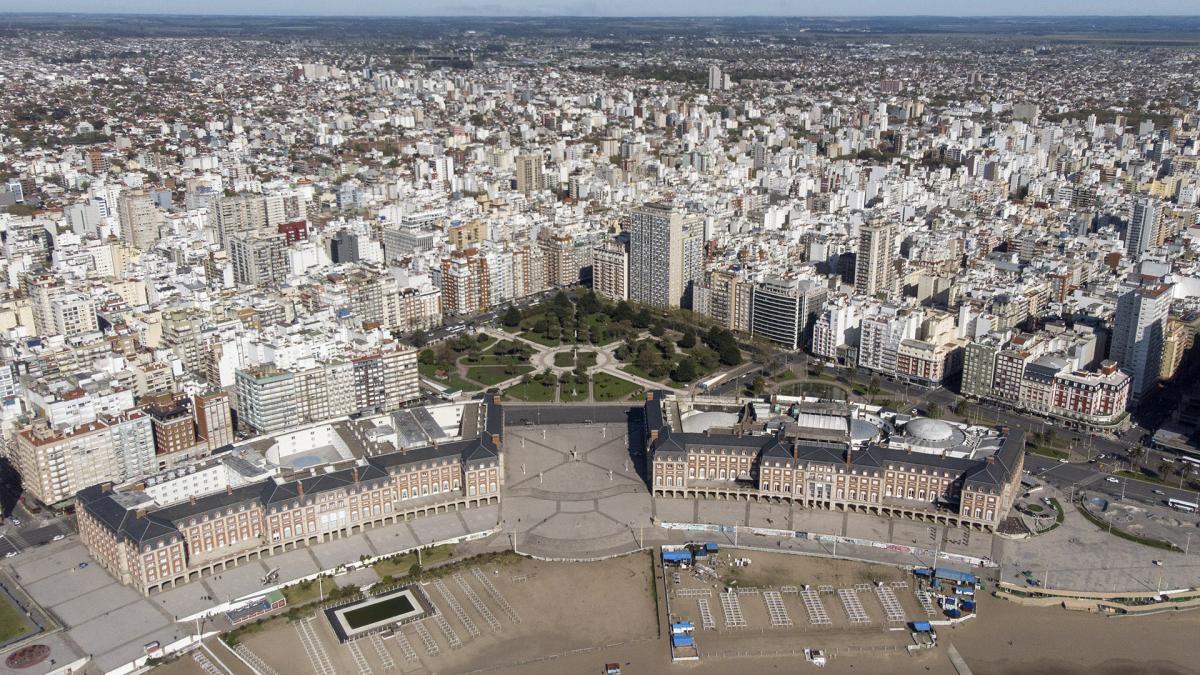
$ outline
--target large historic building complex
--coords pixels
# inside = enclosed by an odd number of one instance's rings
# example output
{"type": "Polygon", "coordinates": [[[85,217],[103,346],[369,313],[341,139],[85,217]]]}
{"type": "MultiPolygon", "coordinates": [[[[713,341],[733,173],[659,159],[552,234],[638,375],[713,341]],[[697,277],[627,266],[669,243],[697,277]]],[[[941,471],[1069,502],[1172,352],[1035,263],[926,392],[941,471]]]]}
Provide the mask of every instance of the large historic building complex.
{"type": "Polygon", "coordinates": [[[744,407],[684,402],[659,392],[651,395],[645,403],[647,440],[652,459],[652,492],[658,496],[699,497],[789,501],[808,507],[910,518],[993,532],[1007,515],[1018,490],[1023,465],[1024,433],[1015,429],[1003,434],[977,427],[965,427],[934,419],[897,416],[884,420],[863,409],[839,404],[750,404],[744,407]]]}
{"type": "Polygon", "coordinates": [[[241,449],[228,448],[205,465],[121,487],[106,482],[86,488],[77,494],[79,532],[94,559],[123,583],[148,594],[261,557],[344,536],[414,516],[499,502],[503,473],[501,455],[503,428],[501,408],[491,397],[418,415],[406,409],[380,418],[341,421],[272,438],[262,438],[241,449]],[[267,457],[267,462],[251,462],[247,457],[267,457]]]}

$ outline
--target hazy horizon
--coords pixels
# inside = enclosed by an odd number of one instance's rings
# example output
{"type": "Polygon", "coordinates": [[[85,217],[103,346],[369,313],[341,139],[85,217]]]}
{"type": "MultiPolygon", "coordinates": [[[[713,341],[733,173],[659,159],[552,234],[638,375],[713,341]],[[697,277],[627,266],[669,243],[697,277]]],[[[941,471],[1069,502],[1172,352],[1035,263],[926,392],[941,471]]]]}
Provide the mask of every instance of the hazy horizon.
{"type": "Polygon", "coordinates": [[[493,0],[432,3],[409,0],[360,0],[334,4],[321,0],[179,0],[168,4],[157,0],[58,0],[49,10],[45,3],[32,0],[0,0],[0,13],[57,14],[120,14],[185,16],[377,17],[485,17],[538,18],[554,17],[637,18],[736,18],[740,17],[841,18],[894,17],[993,17],[1038,18],[1185,16],[1200,16],[1195,0],[1148,0],[1132,8],[1126,0],[1093,0],[1085,3],[1066,0],[1022,0],[964,3],[947,0],[917,0],[903,4],[885,0],[846,0],[842,2],[790,2],[786,0],[745,0],[735,3],[713,0],[664,0],[651,4],[625,0],[568,0],[561,2],[546,0],[493,0]]]}

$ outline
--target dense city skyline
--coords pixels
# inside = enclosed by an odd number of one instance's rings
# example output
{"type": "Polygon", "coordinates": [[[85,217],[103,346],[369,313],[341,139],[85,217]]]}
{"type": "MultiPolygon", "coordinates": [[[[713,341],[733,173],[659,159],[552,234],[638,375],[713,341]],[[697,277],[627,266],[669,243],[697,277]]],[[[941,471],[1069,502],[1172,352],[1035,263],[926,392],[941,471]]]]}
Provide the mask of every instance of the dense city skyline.
{"type": "Polygon", "coordinates": [[[30,675],[146,672],[162,675],[605,672],[791,672],[832,662],[837,672],[1122,672],[1143,661],[1164,672],[1191,672],[1200,612],[1178,612],[1200,601],[1200,63],[1200,16],[1167,16],[1192,7],[1170,0],[1136,7],[1160,16],[1113,17],[1117,2],[973,3],[969,12],[1024,12],[1026,17],[962,16],[959,5],[929,0],[902,9],[959,16],[879,16],[891,3],[569,2],[185,2],[62,0],[53,9],[111,13],[4,14],[0,35],[0,664],[30,675]],[[837,17],[744,16],[801,12],[862,13],[837,17]],[[691,17],[580,16],[650,12],[691,17]]]}
{"type": "MultiPolygon", "coordinates": [[[[942,17],[984,16],[1009,17],[1103,16],[1192,16],[1200,14],[1196,4],[1187,0],[1148,0],[1133,6],[1122,0],[1088,0],[1084,2],[1017,0],[964,3],[947,0],[923,0],[901,4],[890,0],[850,0],[838,3],[779,0],[748,0],[733,7],[722,0],[667,0],[649,5],[631,0],[600,1],[498,0],[490,2],[448,2],[431,4],[412,0],[361,0],[333,5],[319,0],[255,0],[247,3],[230,0],[187,0],[166,4],[152,0],[60,0],[51,8],[54,13],[183,15],[212,16],[314,16],[337,17],[361,16],[494,17],[546,17],[565,16],[594,17],[714,17],[767,16],[794,17],[862,17],[919,16],[942,17]]],[[[6,0],[0,3],[0,12],[46,13],[47,5],[27,0],[6,0]]]]}

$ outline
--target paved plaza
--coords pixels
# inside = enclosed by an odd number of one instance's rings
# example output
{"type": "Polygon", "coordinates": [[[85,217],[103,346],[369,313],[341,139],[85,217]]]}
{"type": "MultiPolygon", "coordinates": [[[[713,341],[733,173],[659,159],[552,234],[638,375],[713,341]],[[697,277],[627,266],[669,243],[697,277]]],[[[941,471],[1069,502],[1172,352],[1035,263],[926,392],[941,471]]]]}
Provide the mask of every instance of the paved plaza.
{"type": "Polygon", "coordinates": [[[515,537],[517,550],[546,557],[581,558],[600,557],[639,548],[639,541],[652,533],[651,499],[639,470],[641,465],[640,436],[635,433],[632,452],[629,446],[629,425],[596,423],[546,427],[526,426],[509,427],[505,442],[507,495],[502,502],[502,526],[515,537]]]}
{"type": "MultiPolygon", "coordinates": [[[[225,602],[263,591],[262,578],[269,570],[278,569],[281,583],[356,561],[363,555],[380,555],[493,529],[500,514],[497,505],[459,512],[451,512],[374,529],[356,535],[252,561],[147,598],[119,583],[89,557],[86,549],[75,537],[24,553],[13,567],[15,580],[64,627],[62,631],[38,640],[52,648],[51,657],[60,665],[91,655],[95,667],[105,672],[144,655],[144,645],[156,640],[165,646],[197,630],[194,622],[176,622],[225,602]]],[[[362,570],[338,579],[340,584],[369,583],[378,579],[373,570],[362,570]]],[[[49,660],[20,673],[44,673],[51,669],[49,660]]]]}

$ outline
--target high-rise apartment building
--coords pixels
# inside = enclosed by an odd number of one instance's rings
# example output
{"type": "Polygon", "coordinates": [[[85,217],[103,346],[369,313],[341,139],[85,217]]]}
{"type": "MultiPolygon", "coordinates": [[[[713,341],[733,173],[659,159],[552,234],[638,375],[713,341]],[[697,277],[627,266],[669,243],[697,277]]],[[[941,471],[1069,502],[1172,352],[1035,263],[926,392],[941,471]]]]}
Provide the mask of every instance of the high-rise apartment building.
{"type": "Polygon", "coordinates": [[[519,155],[516,159],[516,173],[517,191],[523,194],[528,195],[545,189],[543,158],[541,152],[532,152],[519,155]]]}
{"type": "Polygon", "coordinates": [[[217,388],[194,396],[192,405],[196,425],[197,439],[206,443],[209,452],[233,443],[235,438],[231,412],[230,394],[217,388]]]}
{"type": "Polygon", "coordinates": [[[718,91],[724,88],[724,76],[720,67],[716,65],[711,65],[708,70],[708,91],[718,91]]]}
{"type": "Polygon", "coordinates": [[[627,300],[629,296],[629,249],[627,236],[606,241],[593,250],[592,286],[597,295],[615,301],[627,300]]]}
{"type": "Polygon", "coordinates": [[[276,232],[268,234],[262,233],[247,233],[234,236],[229,243],[234,279],[238,285],[255,286],[279,285],[287,278],[290,269],[285,235],[276,232]]]}
{"type": "Polygon", "coordinates": [[[223,249],[227,248],[231,238],[238,233],[258,231],[267,229],[276,230],[279,226],[304,217],[299,198],[296,194],[274,194],[272,195],[238,195],[226,197],[216,200],[209,205],[209,224],[215,231],[218,243],[223,249]]]}
{"type": "Polygon", "coordinates": [[[454,251],[442,261],[442,297],[444,310],[448,314],[474,314],[487,310],[491,305],[490,278],[486,256],[481,256],[477,249],[472,248],[465,251],[454,251]]]}
{"type": "Polygon", "coordinates": [[[630,240],[629,294],[630,300],[651,306],[690,307],[693,284],[701,278],[703,258],[703,223],[697,218],[684,215],[669,204],[651,203],[635,209],[631,215],[632,226],[630,240]]]}
{"type": "Polygon", "coordinates": [[[1172,300],[1172,286],[1167,284],[1155,284],[1128,289],[1119,299],[1115,317],[1110,356],[1131,378],[1130,399],[1135,402],[1156,385],[1159,376],[1169,312],[1172,300]]]}
{"type": "Polygon", "coordinates": [[[252,368],[237,370],[235,377],[239,425],[263,433],[268,433],[286,428],[299,422],[293,373],[270,365],[264,365],[252,368]]]}
{"type": "Polygon", "coordinates": [[[1126,235],[1126,252],[1133,261],[1140,261],[1148,250],[1156,244],[1160,227],[1160,222],[1162,214],[1162,207],[1158,199],[1148,198],[1143,198],[1136,201],[1126,235]]]}
{"type": "Polygon", "coordinates": [[[895,225],[885,218],[879,218],[861,226],[855,272],[855,292],[871,297],[881,294],[889,296],[894,293],[895,279],[894,258],[895,252],[895,225]]]}
{"type": "Polygon", "coordinates": [[[808,341],[813,319],[826,299],[826,290],[818,281],[811,279],[769,277],[753,287],[751,317],[751,334],[761,336],[792,350],[798,349],[808,341]]]}
{"type": "Polygon", "coordinates": [[[122,238],[129,246],[143,250],[151,248],[159,239],[159,228],[162,221],[162,215],[154,205],[150,195],[144,190],[132,190],[123,192],[118,199],[118,215],[122,238]]]}

